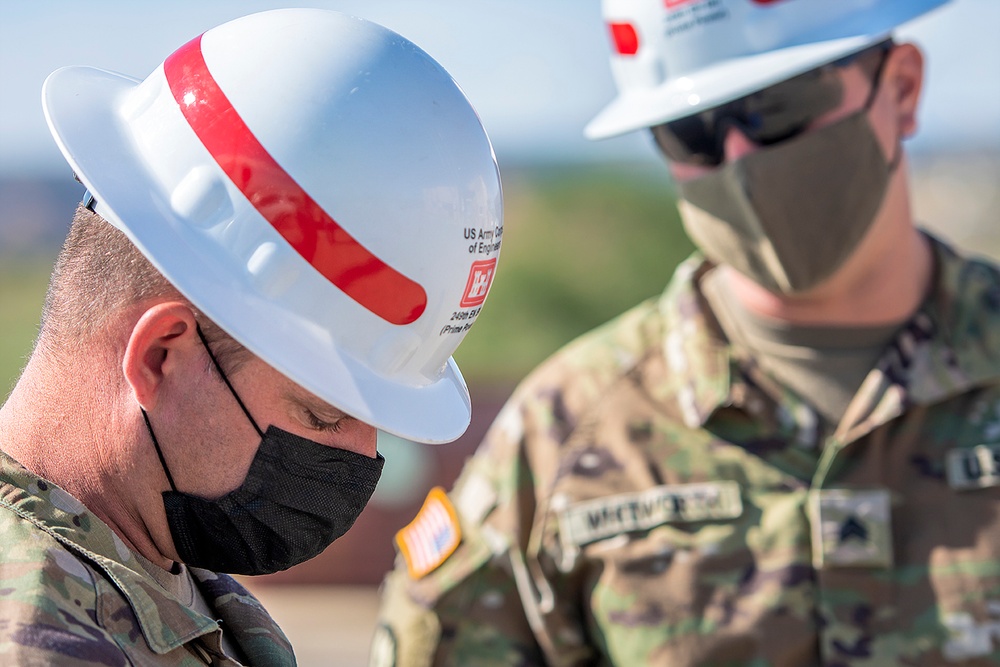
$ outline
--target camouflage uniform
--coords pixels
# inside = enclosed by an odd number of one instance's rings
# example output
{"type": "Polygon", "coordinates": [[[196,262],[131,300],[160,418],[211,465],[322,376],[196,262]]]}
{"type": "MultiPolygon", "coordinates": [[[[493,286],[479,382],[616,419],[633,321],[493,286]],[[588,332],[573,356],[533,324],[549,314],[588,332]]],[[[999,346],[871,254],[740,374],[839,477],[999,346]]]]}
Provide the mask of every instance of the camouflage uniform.
{"type": "Polygon", "coordinates": [[[649,301],[566,347],[521,384],[450,493],[462,529],[461,546],[428,574],[415,579],[401,565],[386,578],[372,663],[404,665],[742,665],[757,666],[1000,665],[1000,272],[990,264],[965,259],[935,240],[936,274],[932,291],[918,313],[904,326],[863,383],[839,425],[825,425],[808,402],[769,378],[746,354],[728,345],[697,286],[708,266],[697,257],[682,265],[662,298],[649,301]]]}
{"type": "Polygon", "coordinates": [[[218,620],[204,616],[182,605],[152,580],[119,537],[80,502],[60,488],[32,474],[7,455],[0,453],[0,665],[163,665],[180,666],[241,664],[221,655],[220,643],[223,627],[252,665],[295,665],[290,643],[258,601],[231,577],[193,568],[189,569],[218,620]]]}

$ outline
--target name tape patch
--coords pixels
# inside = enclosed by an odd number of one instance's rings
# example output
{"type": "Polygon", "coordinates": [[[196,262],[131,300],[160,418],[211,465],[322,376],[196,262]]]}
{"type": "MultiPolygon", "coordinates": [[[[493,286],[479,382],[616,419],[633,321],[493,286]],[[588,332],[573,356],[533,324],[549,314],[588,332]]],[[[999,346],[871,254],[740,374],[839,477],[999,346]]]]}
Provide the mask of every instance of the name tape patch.
{"type": "Polygon", "coordinates": [[[558,517],[564,543],[578,546],[624,533],[646,530],[667,523],[684,523],[735,518],[741,515],[743,510],[739,485],[731,480],[718,482],[660,486],[639,493],[625,494],[581,502],[570,506],[558,517]]]}
{"type": "Polygon", "coordinates": [[[952,449],[948,452],[946,462],[947,477],[949,486],[957,490],[966,490],[982,488],[1000,485],[1000,444],[982,444],[969,448],[952,449]]]}
{"type": "Polygon", "coordinates": [[[428,574],[438,567],[455,551],[461,540],[461,531],[457,514],[444,489],[436,486],[429,493],[415,519],[395,535],[395,542],[406,563],[410,576],[414,579],[418,579],[428,574]]]}

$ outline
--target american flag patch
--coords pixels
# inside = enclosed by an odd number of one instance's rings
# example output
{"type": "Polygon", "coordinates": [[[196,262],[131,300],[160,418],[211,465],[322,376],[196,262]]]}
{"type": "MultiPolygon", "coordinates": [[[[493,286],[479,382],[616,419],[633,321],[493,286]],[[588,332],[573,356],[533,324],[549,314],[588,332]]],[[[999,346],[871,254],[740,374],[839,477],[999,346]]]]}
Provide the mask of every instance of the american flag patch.
{"type": "Polygon", "coordinates": [[[461,540],[461,532],[456,512],[443,487],[434,487],[428,494],[420,510],[414,520],[395,535],[395,542],[406,562],[410,576],[414,579],[419,579],[437,568],[455,551],[461,540]]]}

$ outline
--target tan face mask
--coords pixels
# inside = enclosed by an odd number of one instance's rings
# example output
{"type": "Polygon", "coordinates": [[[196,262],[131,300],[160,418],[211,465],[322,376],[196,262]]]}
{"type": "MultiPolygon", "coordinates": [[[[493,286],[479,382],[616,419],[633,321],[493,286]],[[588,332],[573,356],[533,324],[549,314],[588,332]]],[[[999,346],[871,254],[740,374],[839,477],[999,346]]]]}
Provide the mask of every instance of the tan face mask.
{"type": "Polygon", "coordinates": [[[900,151],[888,164],[868,120],[865,108],[831,124],[747,155],[704,176],[680,184],[680,212],[686,232],[711,260],[729,265],[772,292],[789,294],[806,291],[828,278],[849,258],[871,225],[885,195],[891,174],[898,164],[900,151]]]}

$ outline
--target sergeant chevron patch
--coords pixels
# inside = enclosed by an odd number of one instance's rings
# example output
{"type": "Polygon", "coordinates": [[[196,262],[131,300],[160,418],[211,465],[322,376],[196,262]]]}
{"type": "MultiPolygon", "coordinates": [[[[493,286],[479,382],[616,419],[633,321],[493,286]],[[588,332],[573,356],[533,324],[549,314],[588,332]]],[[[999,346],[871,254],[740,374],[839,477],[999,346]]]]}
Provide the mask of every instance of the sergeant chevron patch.
{"type": "Polygon", "coordinates": [[[395,537],[396,545],[406,562],[409,575],[414,579],[419,579],[436,569],[455,551],[461,540],[461,531],[456,511],[443,488],[435,486],[428,494],[423,505],[414,520],[398,532],[395,537]]]}
{"type": "Polygon", "coordinates": [[[813,564],[817,569],[840,567],[866,567],[881,568],[892,567],[893,561],[891,515],[891,493],[886,489],[815,489],[809,492],[808,511],[812,534],[813,564]]]}

